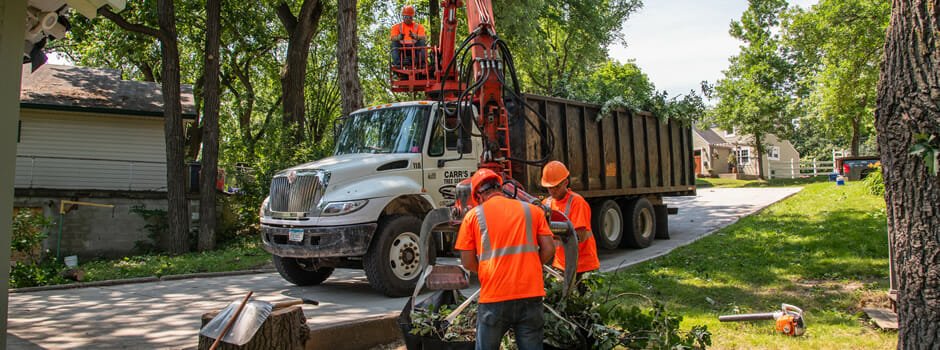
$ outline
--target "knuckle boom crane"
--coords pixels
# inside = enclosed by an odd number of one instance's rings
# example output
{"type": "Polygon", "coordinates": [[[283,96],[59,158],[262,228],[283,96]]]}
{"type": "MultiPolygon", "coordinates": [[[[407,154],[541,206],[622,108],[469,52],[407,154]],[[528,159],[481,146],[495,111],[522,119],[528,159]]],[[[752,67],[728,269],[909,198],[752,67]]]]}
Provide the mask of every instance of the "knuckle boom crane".
{"type": "MultiPolygon", "coordinates": [[[[441,3],[442,14],[439,47],[407,47],[399,53],[413,57],[430,57],[432,63],[418,62],[392,67],[392,90],[396,92],[424,92],[429,100],[438,100],[445,108],[445,118],[441,119],[443,128],[481,137],[483,147],[478,167],[492,170],[504,178],[503,192],[509,197],[542,206],[539,200],[526,192],[519,182],[512,179],[512,162],[540,165],[546,161],[554,145],[551,132],[543,133],[548,145],[543,158],[538,160],[513,159],[510,150],[510,118],[526,118],[522,110],[527,107],[522,98],[511,52],[506,43],[497,36],[491,0],[446,0],[441,3]],[[465,6],[469,35],[458,46],[456,42],[457,10],[465,6]],[[460,118],[472,118],[472,124],[460,118]],[[477,129],[467,128],[466,124],[471,124],[477,129]],[[465,113],[468,108],[474,113],[465,113]]],[[[420,246],[429,250],[431,233],[441,231],[457,231],[463,215],[475,205],[470,192],[470,179],[465,179],[457,187],[457,199],[453,207],[434,209],[427,214],[421,227],[420,246]]],[[[573,285],[577,258],[577,240],[572,225],[562,213],[543,207],[553,232],[560,237],[565,247],[566,269],[564,276],[569,288],[573,285]]],[[[429,267],[429,254],[425,252],[420,255],[421,278],[417,281],[419,290],[425,280],[431,289],[458,289],[468,286],[467,274],[456,268],[429,267]]]]}

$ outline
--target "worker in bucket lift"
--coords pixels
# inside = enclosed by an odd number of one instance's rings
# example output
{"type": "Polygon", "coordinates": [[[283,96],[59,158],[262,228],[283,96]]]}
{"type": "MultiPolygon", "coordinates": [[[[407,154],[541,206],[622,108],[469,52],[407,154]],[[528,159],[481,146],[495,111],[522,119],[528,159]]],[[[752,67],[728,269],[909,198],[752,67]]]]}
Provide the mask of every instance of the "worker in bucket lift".
{"type": "MultiPolygon", "coordinates": [[[[550,209],[562,212],[571,222],[577,234],[578,240],[578,257],[576,270],[579,280],[584,273],[597,270],[600,266],[595,239],[591,231],[591,210],[585,199],[568,187],[570,174],[565,165],[558,161],[551,161],[543,167],[541,184],[551,195],[544,202],[550,209]]],[[[556,252],[553,266],[561,270],[565,270],[565,257],[564,250],[560,245],[556,252]]]]}
{"type": "Polygon", "coordinates": [[[403,56],[405,60],[404,64],[408,66],[412,65],[410,61],[414,52],[417,57],[418,67],[423,66],[425,53],[423,49],[426,45],[427,36],[424,28],[421,24],[414,21],[416,12],[414,6],[407,5],[402,8],[401,13],[402,22],[392,26],[390,35],[391,43],[392,64],[396,67],[401,67],[403,56]],[[420,48],[412,50],[408,49],[402,50],[403,47],[409,47],[420,48]]]}
{"type": "Polygon", "coordinates": [[[461,250],[461,262],[465,268],[478,274],[481,285],[477,318],[476,349],[499,349],[501,340],[509,329],[513,329],[519,350],[542,349],[544,334],[544,325],[542,299],[545,295],[541,266],[551,261],[554,250],[554,244],[551,231],[541,209],[537,206],[503,196],[501,177],[489,169],[480,169],[471,178],[471,193],[480,204],[466,214],[460,227],[454,249],[461,250]]]}

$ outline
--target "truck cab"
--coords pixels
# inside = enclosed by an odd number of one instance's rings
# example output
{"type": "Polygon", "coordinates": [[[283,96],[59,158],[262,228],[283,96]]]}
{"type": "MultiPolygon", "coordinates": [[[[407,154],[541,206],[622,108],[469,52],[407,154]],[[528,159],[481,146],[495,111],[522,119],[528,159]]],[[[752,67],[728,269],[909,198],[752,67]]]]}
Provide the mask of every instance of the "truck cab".
{"type": "MultiPolygon", "coordinates": [[[[275,267],[286,280],[300,286],[314,285],[324,282],[337,267],[363,268],[372,288],[391,296],[401,296],[411,292],[419,272],[419,233],[424,216],[433,209],[448,206],[454,202],[456,184],[470,176],[477,167],[482,146],[478,138],[446,126],[444,108],[436,101],[413,101],[363,108],[342,119],[337,129],[334,154],[329,157],[279,171],[272,180],[269,195],[263,202],[260,214],[263,248],[272,254],[275,267]]],[[[453,235],[441,235],[435,241],[441,246],[454,239],[453,235]]],[[[465,113],[473,113],[471,108],[464,108],[465,113]]]]}

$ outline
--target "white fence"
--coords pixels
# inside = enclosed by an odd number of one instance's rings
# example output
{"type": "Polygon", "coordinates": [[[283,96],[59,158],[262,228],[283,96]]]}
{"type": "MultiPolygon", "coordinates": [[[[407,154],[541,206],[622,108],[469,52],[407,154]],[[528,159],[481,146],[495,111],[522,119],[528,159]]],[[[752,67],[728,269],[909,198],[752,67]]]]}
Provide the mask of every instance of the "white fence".
{"type": "Polygon", "coordinates": [[[804,160],[798,161],[794,160],[786,161],[769,161],[769,178],[789,178],[791,179],[801,177],[825,175],[832,172],[834,161],[818,161],[814,159],[812,160],[804,160]]]}

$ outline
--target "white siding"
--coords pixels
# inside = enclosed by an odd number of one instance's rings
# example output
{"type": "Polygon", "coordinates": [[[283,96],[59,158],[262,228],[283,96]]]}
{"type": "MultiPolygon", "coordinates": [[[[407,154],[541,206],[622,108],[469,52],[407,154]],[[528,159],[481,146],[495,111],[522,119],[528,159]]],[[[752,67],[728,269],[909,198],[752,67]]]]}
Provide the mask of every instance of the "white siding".
{"type": "Polygon", "coordinates": [[[165,190],[165,153],[162,118],[136,117],[22,109],[20,141],[17,148],[16,188],[76,189],[121,190],[165,190]]]}

